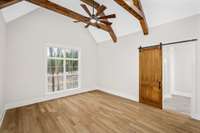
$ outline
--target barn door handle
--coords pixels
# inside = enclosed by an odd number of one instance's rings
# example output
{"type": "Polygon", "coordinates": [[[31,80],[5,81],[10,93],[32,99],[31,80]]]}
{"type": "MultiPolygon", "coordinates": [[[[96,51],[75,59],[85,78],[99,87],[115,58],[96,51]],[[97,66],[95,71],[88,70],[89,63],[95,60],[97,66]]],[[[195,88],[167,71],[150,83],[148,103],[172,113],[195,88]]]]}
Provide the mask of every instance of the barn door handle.
{"type": "Polygon", "coordinates": [[[162,84],[160,80],[159,82],[159,88],[161,91],[162,88],[162,84]]]}

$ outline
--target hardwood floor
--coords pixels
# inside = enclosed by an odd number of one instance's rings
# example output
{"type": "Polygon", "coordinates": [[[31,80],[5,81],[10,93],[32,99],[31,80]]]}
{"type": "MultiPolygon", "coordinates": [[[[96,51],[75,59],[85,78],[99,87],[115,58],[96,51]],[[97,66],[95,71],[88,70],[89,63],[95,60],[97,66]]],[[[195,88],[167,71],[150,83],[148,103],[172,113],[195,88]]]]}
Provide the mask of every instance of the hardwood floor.
{"type": "Polygon", "coordinates": [[[73,96],[61,98],[59,99],[14,109],[7,111],[3,124],[0,130],[0,133],[200,133],[200,122],[189,118],[183,115],[163,111],[125,99],[98,91],[92,91],[94,92],[85,93],[73,96]]]}

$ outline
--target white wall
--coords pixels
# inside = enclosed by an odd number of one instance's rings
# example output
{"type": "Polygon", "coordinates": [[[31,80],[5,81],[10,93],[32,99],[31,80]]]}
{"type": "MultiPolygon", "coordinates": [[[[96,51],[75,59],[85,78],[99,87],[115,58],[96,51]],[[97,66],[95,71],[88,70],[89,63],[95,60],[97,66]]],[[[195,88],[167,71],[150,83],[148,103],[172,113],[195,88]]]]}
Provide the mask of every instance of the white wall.
{"type": "Polygon", "coordinates": [[[174,87],[175,76],[174,71],[174,47],[172,46],[167,46],[163,47],[163,88],[164,92],[163,90],[164,99],[169,98],[172,96],[172,91],[174,87]]]}
{"type": "Polygon", "coordinates": [[[110,41],[100,43],[98,46],[98,53],[97,57],[98,63],[98,82],[97,80],[98,87],[105,91],[119,95],[128,98],[138,101],[139,97],[138,93],[139,89],[138,84],[139,86],[139,63],[138,50],[137,48],[141,45],[145,46],[143,45],[159,44],[159,42],[170,42],[174,41],[185,40],[193,38],[196,38],[196,28],[197,16],[191,16],[193,17],[186,18],[181,20],[151,28],[149,36],[143,36],[142,32],[133,34],[119,38],[118,43],[114,44],[110,41]]]}
{"type": "Polygon", "coordinates": [[[192,95],[192,93],[195,88],[195,61],[195,52],[196,42],[191,42],[189,43],[182,43],[180,47],[180,45],[176,45],[166,46],[163,48],[163,73],[164,73],[163,78],[164,86],[163,84],[164,90],[164,99],[166,98],[170,98],[172,94],[173,95],[178,95],[182,96],[191,97],[192,95]]]}
{"type": "Polygon", "coordinates": [[[198,18],[197,25],[198,33],[197,31],[197,36],[199,40],[197,44],[198,44],[196,47],[196,64],[197,62],[196,69],[196,92],[194,92],[194,94],[196,97],[196,101],[194,105],[192,105],[196,107],[194,112],[196,112],[196,118],[197,116],[200,121],[200,15],[198,18]]]}
{"type": "Polygon", "coordinates": [[[184,96],[191,97],[193,91],[195,87],[195,50],[195,46],[196,42],[192,42],[188,43],[184,43],[181,47],[177,45],[172,47],[174,47],[174,73],[174,87],[172,93],[178,95],[184,96]]]}
{"type": "Polygon", "coordinates": [[[45,61],[46,54],[46,50],[45,48],[47,43],[50,43],[56,46],[73,47],[81,48],[81,89],[67,92],[58,96],[62,96],[97,88],[96,87],[96,44],[95,42],[83,25],[73,23],[70,19],[66,17],[50,11],[44,9],[40,9],[36,11],[12,22],[7,25],[8,29],[7,34],[8,40],[7,61],[7,65],[5,98],[6,108],[8,108],[40,101],[45,98],[49,98],[49,96],[45,96],[45,89],[46,59],[45,61]]]}
{"type": "Polygon", "coordinates": [[[1,121],[4,109],[4,96],[3,98],[4,94],[3,96],[4,82],[4,60],[5,62],[4,57],[5,57],[4,55],[6,47],[6,26],[4,22],[4,20],[0,11],[0,123],[1,125],[1,121]]]}

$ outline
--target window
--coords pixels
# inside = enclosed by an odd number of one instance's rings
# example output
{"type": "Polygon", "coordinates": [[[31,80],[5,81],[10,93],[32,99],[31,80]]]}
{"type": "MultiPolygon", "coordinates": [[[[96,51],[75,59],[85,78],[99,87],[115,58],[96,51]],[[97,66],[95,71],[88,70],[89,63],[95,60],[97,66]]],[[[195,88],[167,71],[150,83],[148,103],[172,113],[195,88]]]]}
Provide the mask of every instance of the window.
{"type": "Polygon", "coordinates": [[[79,51],[75,49],[67,49],[61,48],[49,47],[47,50],[48,61],[47,65],[48,69],[48,92],[55,92],[64,90],[69,89],[78,88],[79,86],[79,55],[79,51]]]}

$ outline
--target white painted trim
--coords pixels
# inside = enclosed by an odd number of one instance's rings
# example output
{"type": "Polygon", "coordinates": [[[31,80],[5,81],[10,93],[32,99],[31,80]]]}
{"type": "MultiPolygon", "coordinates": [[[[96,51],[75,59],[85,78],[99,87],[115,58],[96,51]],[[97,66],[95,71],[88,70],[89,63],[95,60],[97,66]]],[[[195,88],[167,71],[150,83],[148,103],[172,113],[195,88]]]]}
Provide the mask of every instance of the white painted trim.
{"type": "Polygon", "coordinates": [[[195,114],[190,116],[193,117],[191,118],[198,120],[200,120],[200,115],[195,114]]]}
{"type": "MultiPolygon", "coordinates": [[[[109,94],[118,96],[124,98],[137,102],[139,102],[139,99],[135,97],[136,98],[133,98],[127,95],[126,96],[116,92],[111,91],[108,89],[103,88],[99,87],[97,88],[99,89],[96,89],[109,94]]],[[[190,117],[197,120],[200,120],[200,115],[194,114],[190,114],[190,117]]]]}
{"type": "Polygon", "coordinates": [[[0,127],[1,127],[3,122],[6,111],[3,109],[1,113],[0,111],[0,127]]]}
{"type": "MultiPolygon", "coordinates": [[[[168,62],[172,65],[170,65],[171,69],[170,74],[171,75],[170,78],[171,79],[170,82],[170,94],[172,95],[176,95],[183,96],[191,98],[191,104],[190,111],[191,109],[190,117],[195,119],[199,120],[200,117],[197,115],[195,115],[196,111],[196,105],[197,107],[196,100],[196,83],[195,83],[196,81],[195,80],[196,68],[193,69],[192,73],[194,74],[193,78],[194,77],[193,81],[194,86],[193,86],[191,91],[193,92],[189,93],[186,93],[179,91],[176,90],[174,80],[175,82],[174,77],[175,77],[174,73],[175,75],[174,70],[175,72],[174,67],[174,63],[175,65],[173,56],[174,52],[174,48],[172,46],[170,49],[170,62],[168,62]]],[[[166,97],[168,97],[168,94],[163,95],[166,97]]],[[[196,42],[195,44],[195,48],[197,46],[196,42]]],[[[195,67],[196,67],[196,64],[194,64],[194,68],[195,67]]],[[[195,57],[196,59],[196,56],[195,57]]]]}
{"type": "Polygon", "coordinates": [[[192,96],[192,94],[191,93],[187,93],[176,90],[175,89],[172,93],[172,95],[175,95],[187,97],[191,98],[192,96]]]}
{"type": "Polygon", "coordinates": [[[170,98],[172,98],[172,95],[170,94],[164,94],[164,96],[163,100],[170,98]]]}
{"type": "Polygon", "coordinates": [[[74,95],[87,92],[92,91],[97,89],[71,89],[67,91],[65,91],[65,92],[52,95],[45,95],[42,97],[35,98],[29,99],[18,101],[11,103],[7,103],[5,106],[5,110],[11,109],[24,106],[33,104],[41,102],[45,102],[46,101],[55,99],[68,96],[74,95]]]}
{"type": "MultiPolygon", "coordinates": [[[[72,90],[80,89],[82,84],[81,81],[82,81],[81,78],[81,71],[82,73],[81,69],[82,65],[81,67],[81,48],[79,47],[74,47],[73,45],[71,46],[67,46],[63,44],[62,44],[46,43],[44,49],[44,57],[45,61],[44,59],[45,71],[46,73],[44,79],[45,77],[45,84],[44,89],[45,87],[45,93],[44,91],[45,95],[49,96],[47,95],[52,95],[54,92],[56,96],[59,93],[63,93],[69,91],[64,88],[64,90],[62,91],[48,92],[48,80],[47,65],[47,61],[49,57],[47,57],[47,49],[50,47],[54,47],[66,49],[74,49],[78,51],[78,60],[77,58],[78,62],[78,88],[73,88],[70,90],[74,89],[72,90]]],[[[67,59],[66,57],[65,59],[67,59]]],[[[65,67],[64,68],[65,70],[65,67]]],[[[65,85],[64,86],[65,88],[65,85]]]]}
{"type": "Polygon", "coordinates": [[[139,102],[139,98],[130,96],[131,95],[124,94],[120,94],[122,93],[110,91],[110,89],[107,89],[99,87],[98,88],[97,90],[107,93],[113,95],[121,97],[127,99],[137,102],[139,102]]]}
{"type": "MultiPolygon", "coordinates": [[[[42,98],[35,98],[28,100],[18,101],[14,103],[10,103],[5,105],[5,107],[4,111],[0,114],[0,128],[3,121],[3,119],[5,115],[6,110],[14,108],[28,105],[46,101],[59,98],[63,97],[68,96],[79,94],[91,91],[98,90],[103,91],[103,92],[118,96],[124,98],[137,102],[139,101],[138,98],[134,97],[136,98],[132,98],[129,96],[125,96],[118,93],[114,93],[106,89],[101,89],[103,88],[99,89],[83,89],[69,90],[69,92],[67,94],[65,93],[61,95],[62,94],[50,96],[46,96],[42,98]]],[[[191,118],[198,120],[200,120],[200,116],[196,114],[190,116],[193,117],[191,118]]]]}

